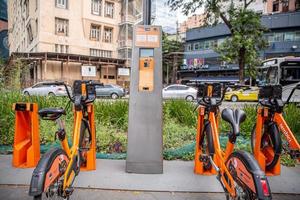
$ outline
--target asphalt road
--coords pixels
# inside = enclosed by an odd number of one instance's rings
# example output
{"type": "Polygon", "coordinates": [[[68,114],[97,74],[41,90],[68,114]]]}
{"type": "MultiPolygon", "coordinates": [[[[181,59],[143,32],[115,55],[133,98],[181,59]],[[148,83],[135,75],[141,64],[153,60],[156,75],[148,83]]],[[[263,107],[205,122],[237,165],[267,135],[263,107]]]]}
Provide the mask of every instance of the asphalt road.
{"type": "MultiPolygon", "coordinates": [[[[130,191],[109,190],[91,189],[82,189],[76,188],[73,194],[70,199],[83,200],[220,200],[225,199],[225,195],[222,193],[188,193],[166,192],[152,192],[130,191]]],[[[18,199],[27,200],[32,199],[32,197],[28,196],[28,186],[16,186],[0,185],[0,199],[3,200],[20,200],[18,199]]],[[[282,194],[273,194],[273,200],[300,200],[300,195],[282,194]]]]}

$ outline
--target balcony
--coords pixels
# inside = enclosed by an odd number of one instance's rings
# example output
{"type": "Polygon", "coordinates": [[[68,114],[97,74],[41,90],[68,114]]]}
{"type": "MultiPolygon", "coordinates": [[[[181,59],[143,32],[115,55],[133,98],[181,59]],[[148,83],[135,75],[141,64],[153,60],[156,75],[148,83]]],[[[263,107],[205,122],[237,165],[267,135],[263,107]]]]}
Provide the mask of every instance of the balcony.
{"type": "Polygon", "coordinates": [[[131,48],[132,46],[132,39],[128,39],[130,40],[119,40],[118,43],[118,48],[124,48],[128,47],[131,48]]]}

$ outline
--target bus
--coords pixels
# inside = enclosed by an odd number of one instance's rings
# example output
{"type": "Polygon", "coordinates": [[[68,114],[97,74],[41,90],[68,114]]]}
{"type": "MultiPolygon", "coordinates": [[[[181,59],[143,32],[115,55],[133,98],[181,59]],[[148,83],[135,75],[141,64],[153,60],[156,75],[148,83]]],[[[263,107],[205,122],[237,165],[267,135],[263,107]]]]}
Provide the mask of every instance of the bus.
{"type": "Polygon", "coordinates": [[[275,84],[280,84],[283,86],[289,85],[291,84],[300,82],[300,57],[277,57],[279,58],[274,58],[268,59],[262,62],[262,65],[258,67],[258,77],[257,82],[259,86],[261,85],[270,84],[274,85],[275,84]]]}

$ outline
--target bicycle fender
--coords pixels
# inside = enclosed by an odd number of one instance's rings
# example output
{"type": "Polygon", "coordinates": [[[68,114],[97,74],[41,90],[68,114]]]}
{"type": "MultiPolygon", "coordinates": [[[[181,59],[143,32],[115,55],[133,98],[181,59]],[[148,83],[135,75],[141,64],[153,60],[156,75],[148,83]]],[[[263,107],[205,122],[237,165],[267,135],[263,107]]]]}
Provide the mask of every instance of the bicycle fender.
{"type": "Polygon", "coordinates": [[[39,162],[37,166],[34,170],[32,176],[30,184],[29,193],[30,196],[36,196],[42,194],[44,190],[45,180],[46,182],[46,176],[51,167],[55,160],[59,155],[62,155],[67,156],[65,152],[61,148],[57,148],[57,147],[47,151],[43,156],[39,162]]]}
{"type": "Polygon", "coordinates": [[[251,154],[247,152],[243,151],[234,151],[230,156],[227,162],[229,165],[232,160],[233,165],[237,165],[235,167],[237,171],[237,177],[250,189],[254,192],[256,193],[258,199],[261,200],[267,200],[272,199],[270,187],[267,178],[265,174],[260,168],[257,162],[251,154]],[[269,194],[268,196],[265,196],[263,189],[262,182],[262,180],[265,181],[269,194]],[[237,158],[239,159],[234,159],[237,158]]]}

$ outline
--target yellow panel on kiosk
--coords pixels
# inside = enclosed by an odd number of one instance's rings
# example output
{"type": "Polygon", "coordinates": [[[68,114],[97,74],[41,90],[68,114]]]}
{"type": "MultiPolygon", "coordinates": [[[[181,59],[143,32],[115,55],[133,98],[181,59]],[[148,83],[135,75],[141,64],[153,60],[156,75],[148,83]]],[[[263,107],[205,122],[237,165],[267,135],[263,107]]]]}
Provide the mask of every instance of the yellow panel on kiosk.
{"type": "Polygon", "coordinates": [[[139,91],[149,91],[149,92],[153,91],[154,83],[154,65],[155,67],[154,58],[154,49],[148,48],[142,48],[141,50],[140,48],[139,67],[139,91]]]}

